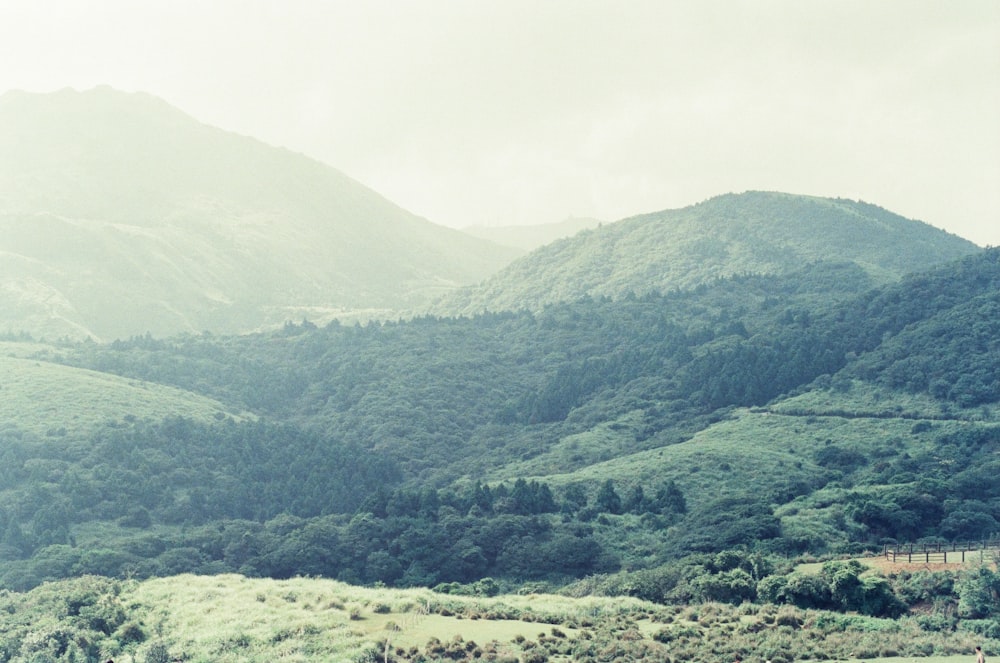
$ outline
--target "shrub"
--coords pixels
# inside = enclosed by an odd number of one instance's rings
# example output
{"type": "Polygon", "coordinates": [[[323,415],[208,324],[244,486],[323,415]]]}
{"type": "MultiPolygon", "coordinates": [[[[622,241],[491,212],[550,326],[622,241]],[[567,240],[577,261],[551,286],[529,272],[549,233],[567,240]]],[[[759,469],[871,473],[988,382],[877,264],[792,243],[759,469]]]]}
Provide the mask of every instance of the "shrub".
{"type": "Polygon", "coordinates": [[[168,648],[162,643],[155,643],[151,645],[147,651],[144,659],[145,663],[167,663],[171,660],[168,648]]]}

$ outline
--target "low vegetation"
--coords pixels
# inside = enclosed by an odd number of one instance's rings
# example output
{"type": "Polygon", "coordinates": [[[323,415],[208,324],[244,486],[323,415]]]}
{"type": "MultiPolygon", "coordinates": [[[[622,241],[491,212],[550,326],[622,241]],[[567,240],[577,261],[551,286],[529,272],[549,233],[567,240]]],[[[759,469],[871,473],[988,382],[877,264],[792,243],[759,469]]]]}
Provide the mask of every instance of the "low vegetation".
{"type": "MultiPolygon", "coordinates": [[[[973,643],[984,643],[988,652],[1000,646],[1000,626],[979,620],[959,620],[938,609],[893,620],[789,605],[707,602],[675,608],[636,599],[572,598],[548,594],[507,595],[492,597],[439,594],[426,589],[395,590],[352,586],[329,580],[298,578],[286,580],[250,579],[235,575],[200,576],[184,575],[137,582],[87,576],[42,586],[23,594],[0,593],[0,660],[12,662],[105,660],[214,662],[313,661],[576,661],[587,662],[744,660],[749,663],[967,655],[973,643]]],[[[917,574],[896,579],[916,595],[949,583],[951,574],[917,574]]]]}

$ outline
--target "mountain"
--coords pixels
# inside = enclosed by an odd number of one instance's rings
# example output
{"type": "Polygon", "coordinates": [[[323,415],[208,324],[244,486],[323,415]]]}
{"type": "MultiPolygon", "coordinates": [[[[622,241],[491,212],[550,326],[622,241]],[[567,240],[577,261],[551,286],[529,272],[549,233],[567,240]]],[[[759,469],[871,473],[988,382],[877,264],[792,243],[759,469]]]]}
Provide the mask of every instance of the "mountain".
{"type": "Polygon", "coordinates": [[[633,217],[579,233],[573,237],[547,245],[514,262],[481,284],[447,294],[431,308],[438,314],[469,314],[487,310],[538,309],[547,304],[590,296],[620,297],[625,294],[686,289],[724,277],[742,274],[781,274],[800,269],[804,264],[819,261],[855,263],[882,283],[907,273],[979,251],[975,244],[920,222],[906,219],[874,205],[853,201],[764,192],[722,195],[689,207],[633,217]]]}
{"type": "Polygon", "coordinates": [[[517,248],[526,251],[530,251],[559,239],[570,237],[581,231],[602,225],[602,220],[586,217],[570,217],[560,222],[547,224],[512,226],[471,226],[462,229],[468,234],[503,245],[517,248]]]}
{"type": "MultiPolygon", "coordinates": [[[[602,587],[667,602],[685,601],[703,590],[673,586],[686,574],[671,566],[735,550],[786,566],[788,557],[879,550],[884,541],[983,540],[1000,528],[1000,369],[1000,249],[988,249],[881,286],[856,263],[813,263],[786,275],[740,275],[688,290],[553,304],[542,310],[350,325],[288,325],[278,330],[232,337],[200,335],[15,349],[3,386],[13,424],[0,428],[0,585],[19,588],[78,573],[161,575],[186,571],[272,576],[321,575],[352,582],[431,586],[493,578],[513,586],[538,582],[602,587]],[[17,420],[35,372],[55,376],[62,370],[75,381],[57,431],[17,420]],[[132,388],[173,387],[158,393],[202,399],[202,415],[125,400],[132,388]],[[121,401],[109,406],[105,384],[116,385],[121,401]],[[108,419],[100,426],[90,410],[108,419]]],[[[35,417],[57,420],[41,403],[35,417]]],[[[756,590],[744,588],[735,598],[752,600],[756,590]]]]}
{"type": "Polygon", "coordinates": [[[42,95],[9,91],[0,100],[0,328],[52,337],[111,339],[149,332],[160,335],[182,332],[239,332],[293,319],[359,315],[411,308],[460,285],[476,282],[510,261],[517,252],[420,219],[334,169],[310,158],[199,123],[156,97],[98,88],[83,92],[68,90],[42,95]]]}

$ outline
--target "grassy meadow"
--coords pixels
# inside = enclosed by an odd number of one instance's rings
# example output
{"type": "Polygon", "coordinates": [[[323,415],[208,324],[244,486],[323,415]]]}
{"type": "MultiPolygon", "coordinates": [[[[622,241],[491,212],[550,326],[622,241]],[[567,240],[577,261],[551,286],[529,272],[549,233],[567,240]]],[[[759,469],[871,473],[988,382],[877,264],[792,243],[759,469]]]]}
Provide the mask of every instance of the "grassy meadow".
{"type": "Polygon", "coordinates": [[[667,607],[630,598],[571,597],[537,594],[484,597],[444,595],[429,590],[360,587],[320,578],[252,579],[237,575],[198,576],[190,574],[142,581],[108,579],[92,576],[45,584],[27,593],[0,592],[0,650],[10,662],[54,660],[72,651],[75,659],[155,663],[176,660],[194,663],[255,663],[267,661],[531,661],[711,661],[740,659],[749,663],[833,660],[955,662],[965,660],[975,644],[985,644],[988,653],[999,641],[981,641],[969,631],[928,632],[916,616],[895,620],[776,606],[709,604],[667,607]]]}
{"type": "Polygon", "coordinates": [[[120,421],[124,416],[139,419],[160,419],[170,416],[182,416],[199,421],[209,421],[227,417],[244,418],[247,414],[233,412],[217,401],[176,388],[20,356],[5,355],[0,348],[0,423],[42,437],[64,436],[69,431],[77,432],[89,430],[109,421],[120,421]]]}

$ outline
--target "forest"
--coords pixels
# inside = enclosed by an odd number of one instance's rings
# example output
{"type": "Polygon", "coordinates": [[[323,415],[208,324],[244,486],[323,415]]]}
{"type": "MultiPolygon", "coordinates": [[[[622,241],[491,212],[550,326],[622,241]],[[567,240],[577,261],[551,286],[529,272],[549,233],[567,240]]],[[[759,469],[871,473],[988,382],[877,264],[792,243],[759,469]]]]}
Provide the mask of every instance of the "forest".
{"type": "MultiPolygon", "coordinates": [[[[816,263],[788,277],[745,275],[684,291],[552,305],[541,311],[319,327],[306,321],[273,332],[231,337],[202,334],[159,339],[147,335],[105,345],[67,342],[41,351],[38,359],[179,387],[256,414],[254,419],[204,422],[177,416],[151,421],[127,414],[88,431],[53,430],[43,437],[9,426],[0,432],[0,530],[2,585],[23,591],[43,581],[89,573],[151,577],[189,571],[283,578],[304,574],[397,586],[471,585],[488,576],[507,589],[534,583],[557,587],[599,575],[608,579],[655,572],[667,579],[684,560],[736,550],[777,558],[878,549],[884,541],[982,539],[1000,531],[1000,486],[990,479],[1000,470],[1000,431],[993,408],[1000,399],[1000,250],[988,252],[878,288],[854,265],[816,263]],[[831,438],[793,459],[782,479],[759,491],[740,484],[748,478],[722,461],[725,474],[714,490],[697,484],[680,468],[598,475],[589,468],[618,459],[680,451],[695,437],[751,412],[798,415],[794,425],[820,426],[819,409],[798,404],[817,393],[841,402],[879,391],[923,400],[919,409],[883,402],[861,418],[893,420],[906,432],[891,445],[873,440],[861,445],[831,438]],[[835,501],[837,514],[811,534],[789,526],[789,511],[835,501]],[[565,445],[599,428],[614,436],[614,455],[602,444],[565,445]]],[[[628,590],[654,600],[687,600],[697,592],[673,580],[653,592],[628,590]]],[[[759,596],[758,576],[737,591],[736,597],[759,596]]],[[[795,596],[769,584],[765,597],[795,596]]],[[[859,414],[845,410],[831,412],[849,420],[859,414]]]]}

